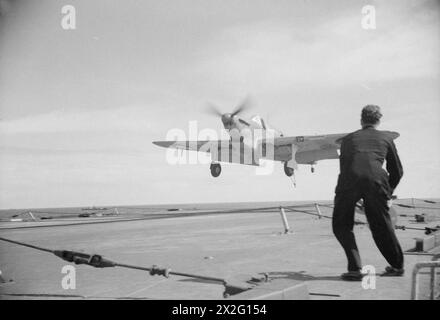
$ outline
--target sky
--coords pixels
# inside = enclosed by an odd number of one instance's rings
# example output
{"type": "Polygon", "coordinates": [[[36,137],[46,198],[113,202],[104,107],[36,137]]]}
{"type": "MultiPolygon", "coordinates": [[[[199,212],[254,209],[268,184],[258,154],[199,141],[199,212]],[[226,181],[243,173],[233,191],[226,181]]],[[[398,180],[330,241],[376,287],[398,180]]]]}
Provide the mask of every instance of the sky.
{"type": "Polygon", "coordinates": [[[402,198],[440,197],[440,18],[440,2],[435,0],[340,1],[310,0],[157,0],[153,1],[71,0],[10,1],[0,0],[0,208],[61,207],[73,206],[216,202],[321,200],[333,198],[339,167],[338,160],[320,161],[312,175],[308,166],[301,166],[296,174],[297,187],[284,175],[282,164],[276,163],[272,175],[257,175],[254,167],[224,164],[220,178],[212,178],[207,164],[169,165],[166,160],[166,150],[152,144],[153,140],[165,140],[169,129],[178,128],[188,132],[189,121],[196,121],[199,128],[221,129],[221,120],[206,113],[207,102],[214,102],[225,112],[231,111],[245,96],[251,96],[255,106],[243,116],[259,115],[287,136],[351,132],[358,129],[361,108],[367,104],[379,104],[383,110],[382,129],[397,131],[402,135],[395,141],[404,167],[404,176],[395,193],[402,198]],[[73,5],[76,11],[76,30],[64,30],[61,25],[63,5],[73,5]],[[376,29],[362,29],[362,7],[373,4],[376,12],[376,29]]]}

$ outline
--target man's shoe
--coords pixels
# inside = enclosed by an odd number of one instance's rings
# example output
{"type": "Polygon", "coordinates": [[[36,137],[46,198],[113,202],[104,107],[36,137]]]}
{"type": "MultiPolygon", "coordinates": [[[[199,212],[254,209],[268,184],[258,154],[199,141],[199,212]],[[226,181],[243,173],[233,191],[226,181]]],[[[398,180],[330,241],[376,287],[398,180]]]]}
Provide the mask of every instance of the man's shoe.
{"type": "Polygon", "coordinates": [[[347,281],[362,281],[362,278],[365,276],[359,271],[349,271],[345,273],[344,272],[341,276],[341,279],[347,281]]]}
{"type": "Polygon", "coordinates": [[[385,272],[381,274],[381,276],[386,277],[400,277],[404,275],[404,270],[405,269],[401,268],[400,269],[389,266],[388,265],[385,269],[385,272]]]}

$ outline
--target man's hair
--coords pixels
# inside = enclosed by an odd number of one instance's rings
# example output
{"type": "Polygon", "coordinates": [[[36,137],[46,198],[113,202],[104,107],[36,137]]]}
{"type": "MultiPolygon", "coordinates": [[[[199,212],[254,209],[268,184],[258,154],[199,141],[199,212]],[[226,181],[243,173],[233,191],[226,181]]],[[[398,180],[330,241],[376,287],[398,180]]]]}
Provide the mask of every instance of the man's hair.
{"type": "Polygon", "coordinates": [[[375,124],[379,123],[380,120],[382,116],[381,110],[379,106],[375,105],[367,105],[362,109],[361,118],[362,122],[365,124],[371,124],[375,125],[375,124]]]}

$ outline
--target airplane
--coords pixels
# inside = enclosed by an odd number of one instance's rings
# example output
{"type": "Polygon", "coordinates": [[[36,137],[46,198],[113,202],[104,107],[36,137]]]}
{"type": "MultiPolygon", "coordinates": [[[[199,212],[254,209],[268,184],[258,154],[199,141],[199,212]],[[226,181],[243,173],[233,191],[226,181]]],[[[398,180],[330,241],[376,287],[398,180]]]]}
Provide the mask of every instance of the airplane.
{"type": "MultiPolygon", "coordinates": [[[[339,151],[342,140],[348,133],[301,136],[286,136],[280,131],[270,127],[258,114],[250,119],[239,118],[239,114],[249,108],[249,100],[245,99],[232,113],[222,113],[215,105],[210,105],[210,112],[220,117],[224,128],[230,136],[230,140],[167,141],[153,141],[153,144],[166,148],[170,148],[193,151],[211,153],[211,161],[210,169],[212,177],[218,177],[221,172],[221,162],[225,162],[259,166],[259,160],[264,159],[282,162],[284,166],[284,173],[290,178],[299,165],[311,165],[311,172],[314,173],[317,162],[322,160],[339,158],[339,151]],[[258,139],[251,133],[257,129],[265,133],[271,131],[271,139],[264,138],[258,139]],[[251,161],[244,161],[244,153],[258,154],[258,158],[252,157],[251,161]],[[228,153],[225,158],[221,156],[224,152],[228,153]],[[272,151],[269,155],[267,151],[270,147],[272,151]],[[235,151],[236,157],[231,156],[235,151]]],[[[398,132],[387,132],[395,139],[400,136],[398,132]]]]}

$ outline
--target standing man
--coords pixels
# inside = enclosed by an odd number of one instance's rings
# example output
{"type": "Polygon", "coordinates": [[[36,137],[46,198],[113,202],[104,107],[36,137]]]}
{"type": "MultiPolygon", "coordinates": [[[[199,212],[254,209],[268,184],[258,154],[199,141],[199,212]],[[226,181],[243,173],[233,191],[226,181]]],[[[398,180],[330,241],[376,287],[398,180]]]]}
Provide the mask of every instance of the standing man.
{"type": "Polygon", "coordinates": [[[373,105],[367,105],[362,109],[361,122],[362,129],[345,136],[342,141],[340,156],[340,173],[336,190],[332,224],[334,233],[344,250],[348,260],[348,272],[341,275],[343,280],[361,281],[363,276],[361,272],[362,265],[353,230],[355,206],[359,200],[363,199],[367,219],[376,245],[389,264],[382,276],[402,276],[404,272],[402,250],[395,234],[389,213],[388,203],[403,174],[402,166],[392,136],[390,132],[376,130],[382,116],[380,107],[373,105]],[[386,168],[388,173],[381,167],[386,159],[386,168]]]}

